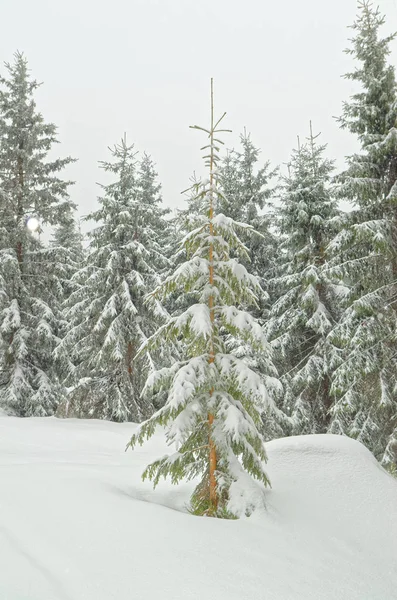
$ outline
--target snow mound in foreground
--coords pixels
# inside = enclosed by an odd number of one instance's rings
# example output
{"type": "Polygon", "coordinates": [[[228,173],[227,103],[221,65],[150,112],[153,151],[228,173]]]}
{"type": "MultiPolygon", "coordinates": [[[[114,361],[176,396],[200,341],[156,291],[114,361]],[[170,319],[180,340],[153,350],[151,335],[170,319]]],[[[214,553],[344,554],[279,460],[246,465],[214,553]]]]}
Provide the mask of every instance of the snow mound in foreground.
{"type": "Polygon", "coordinates": [[[237,522],[192,517],[184,510],[192,485],[173,487],[166,481],[154,492],[149,484],[140,482],[140,474],[148,461],[166,452],[161,434],[141,448],[125,453],[124,448],[135,426],[130,424],[119,425],[105,422],[47,419],[18,419],[9,417],[0,420],[0,600],[369,600],[395,600],[397,596],[397,482],[383,471],[367,450],[357,442],[336,436],[307,436],[278,440],[267,444],[269,457],[268,470],[274,488],[268,492],[267,510],[237,522]]]}

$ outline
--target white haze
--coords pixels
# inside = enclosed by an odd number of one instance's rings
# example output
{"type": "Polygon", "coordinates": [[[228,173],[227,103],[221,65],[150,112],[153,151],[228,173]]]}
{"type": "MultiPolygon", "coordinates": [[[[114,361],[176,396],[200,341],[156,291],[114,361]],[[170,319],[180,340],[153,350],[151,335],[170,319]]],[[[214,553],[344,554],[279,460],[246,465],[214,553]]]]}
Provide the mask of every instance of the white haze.
{"type": "MultiPolygon", "coordinates": [[[[310,118],[316,132],[321,131],[323,141],[328,143],[328,153],[341,166],[344,157],[356,148],[354,137],[339,129],[333,117],[340,114],[342,102],[355,88],[340,76],[352,67],[351,60],[343,51],[351,33],[346,27],[353,22],[356,12],[356,0],[272,0],[247,0],[243,3],[233,0],[95,0],[54,2],[49,0],[1,0],[2,23],[0,39],[0,56],[10,62],[16,49],[26,52],[34,76],[45,83],[38,93],[38,105],[45,117],[58,125],[61,145],[55,149],[59,154],[77,156],[78,162],[68,168],[67,176],[76,181],[72,194],[82,216],[93,209],[99,192],[96,182],[105,180],[98,168],[98,161],[109,159],[107,147],[118,142],[125,131],[138,150],[146,150],[156,162],[166,204],[174,208],[184,203],[180,191],[187,187],[192,172],[201,170],[200,146],[205,142],[200,134],[188,129],[191,124],[207,125],[210,76],[214,76],[217,112],[228,111],[226,126],[234,131],[226,137],[227,147],[235,146],[244,127],[251,132],[254,143],[262,149],[263,160],[270,159],[273,165],[285,163],[296,143],[296,135],[307,136],[310,118]]],[[[387,17],[385,35],[397,27],[397,0],[380,0],[379,5],[387,17]]],[[[393,60],[397,59],[397,42],[393,42],[393,60]]]]}

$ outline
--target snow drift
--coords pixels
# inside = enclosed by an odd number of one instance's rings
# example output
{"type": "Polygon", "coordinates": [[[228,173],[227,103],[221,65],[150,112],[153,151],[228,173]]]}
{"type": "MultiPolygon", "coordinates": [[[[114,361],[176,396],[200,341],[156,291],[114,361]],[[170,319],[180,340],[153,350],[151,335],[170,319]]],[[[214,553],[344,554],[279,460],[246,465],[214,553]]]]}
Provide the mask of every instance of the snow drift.
{"type": "Polygon", "coordinates": [[[267,509],[247,519],[225,521],[191,516],[184,509],[193,485],[172,486],[166,481],[153,491],[150,483],[140,482],[140,474],[147,463],[165,451],[162,435],[157,436],[137,451],[125,453],[124,448],[135,426],[130,424],[117,425],[108,422],[47,419],[20,419],[5,417],[0,419],[0,600],[7,600],[330,600],[395,600],[397,596],[397,482],[384,471],[362,445],[349,439],[333,436],[309,436],[277,440],[267,445],[269,460],[267,469],[274,488],[267,493],[267,509]]]}

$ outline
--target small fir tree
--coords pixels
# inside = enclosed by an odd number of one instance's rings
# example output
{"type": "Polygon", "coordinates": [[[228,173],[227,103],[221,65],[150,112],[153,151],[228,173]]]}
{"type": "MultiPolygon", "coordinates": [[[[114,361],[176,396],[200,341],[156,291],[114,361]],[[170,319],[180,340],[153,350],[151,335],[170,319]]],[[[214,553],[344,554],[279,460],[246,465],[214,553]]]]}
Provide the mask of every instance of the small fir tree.
{"type": "Polygon", "coordinates": [[[155,461],[146,468],[143,477],[150,477],[156,486],[161,477],[169,476],[174,484],[182,479],[201,478],[190,501],[194,513],[215,516],[239,516],[263,505],[264,487],[269,483],[264,468],[266,453],[259,429],[262,407],[272,406],[272,393],[278,385],[268,346],[261,327],[243,306],[255,306],[260,289],[257,281],[236,258],[231,258],[231,252],[247,261],[248,251],[238,238],[237,231],[248,232],[250,228],[217,211],[221,196],[217,169],[221,119],[214,125],[212,82],[211,83],[211,129],[194,128],[204,131],[209,137],[206,157],[209,168],[209,180],[197,185],[196,194],[206,206],[206,212],[196,216],[194,226],[181,243],[181,250],[189,258],[152,293],[151,298],[162,298],[173,292],[194,291],[197,301],[180,314],[171,318],[143,345],[140,352],[182,340],[184,356],[170,367],[152,373],[146,382],[145,391],[167,389],[166,405],[140,426],[130,442],[132,448],[153,435],[158,425],[165,426],[168,443],[176,445],[176,450],[170,455],[155,461]],[[267,356],[268,368],[272,375],[263,378],[243,360],[230,353],[225,342],[225,333],[253,346],[267,356]]]}

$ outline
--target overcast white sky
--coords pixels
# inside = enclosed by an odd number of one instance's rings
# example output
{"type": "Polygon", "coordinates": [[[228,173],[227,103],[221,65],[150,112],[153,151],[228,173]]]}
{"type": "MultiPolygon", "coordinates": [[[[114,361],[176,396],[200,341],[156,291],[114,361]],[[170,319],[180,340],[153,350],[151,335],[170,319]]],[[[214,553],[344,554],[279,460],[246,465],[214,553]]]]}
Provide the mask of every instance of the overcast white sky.
{"type": "MultiPolygon", "coordinates": [[[[229,147],[236,145],[239,133],[246,127],[265,159],[270,159],[274,165],[287,161],[298,134],[306,136],[310,118],[315,130],[323,133],[322,140],[328,143],[328,154],[340,163],[356,146],[349,133],[340,131],[332,116],[340,114],[342,101],[352,92],[351,84],[340,76],[351,67],[350,59],[343,52],[350,34],[347,26],[353,22],[356,12],[355,0],[20,0],[1,0],[0,57],[9,62],[16,49],[26,52],[34,77],[44,83],[37,96],[38,106],[47,121],[53,121],[59,128],[59,155],[70,154],[80,160],[66,174],[77,182],[71,192],[82,216],[94,208],[98,191],[95,182],[103,180],[97,161],[108,159],[107,147],[119,141],[124,131],[137,148],[151,154],[157,165],[165,203],[173,208],[184,201],[179,192],[187,187],[192,172],[201,170],[200,147],[205,140],[187,127],[192,124],[208,125],[209,77],[214,76],[217,112],[228,111],[226,126],[234,131],[226,139],[229,147]]],[[[387,17],[385,34],[397,28],[397,0],[379,0],[378,4],[387,17]]],[[[393,48],[392,60],[397,61],[397,41],[393,48]]]]}

